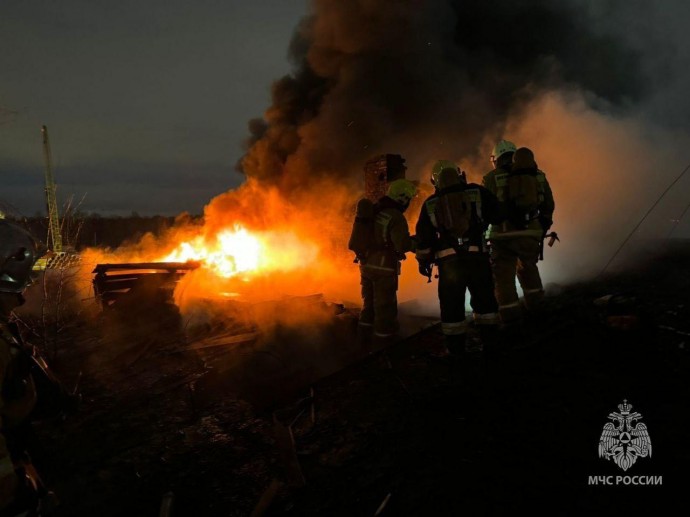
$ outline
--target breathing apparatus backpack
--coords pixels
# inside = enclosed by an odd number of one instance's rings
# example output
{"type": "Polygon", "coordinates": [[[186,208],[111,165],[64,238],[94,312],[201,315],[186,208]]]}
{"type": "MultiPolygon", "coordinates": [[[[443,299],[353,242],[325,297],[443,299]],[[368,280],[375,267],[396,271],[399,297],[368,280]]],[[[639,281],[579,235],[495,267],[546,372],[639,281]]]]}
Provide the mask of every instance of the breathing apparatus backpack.
{"type": "Polygon", "coordinates": [[[455,239],[460,243],[470,227],[472,214],[472,200],[465,191],[458,188],[457,186],[462,184],[460,178],[456,172],[449,169],[444,169],[439,176],[439,186],[441,187],[438,194],[438,199],[434,208],[435,216],[439,229],[444,229],[455,239]]]}
{"type": "Polygon", "coordinates": [[[374,245],[375,219],[375,207],[373,202],[366,198],[361,198],[357,204],[355,221],[354,221],[348,245],[348,249],[354,252],[356,256],[354,263],[363,263],[366,259],[367,254],[371,251],[374,245]]]}
{"type": "Polygon", "coordinates": [[[538,171],[535,169],[520,169],[509,173],[506,180],[505,198],[508,211],[508,218],[513,225],[520,229],[524,229],[528,226],[530,221],[538,216],[540,201],[540,185],[538,179],[538,171]]]}

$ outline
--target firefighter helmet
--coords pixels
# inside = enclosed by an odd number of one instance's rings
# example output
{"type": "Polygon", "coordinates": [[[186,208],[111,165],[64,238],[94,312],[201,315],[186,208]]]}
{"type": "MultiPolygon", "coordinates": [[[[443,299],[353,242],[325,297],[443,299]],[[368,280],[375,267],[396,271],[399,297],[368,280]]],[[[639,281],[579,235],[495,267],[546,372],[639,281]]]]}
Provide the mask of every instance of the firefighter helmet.
{"type": "Polygon", "coordinates": [[[440,171],[436,180],[436,186],[438,190],[441,190],[451,186],[456,185],[467,182],[464,173],[465,172],[461,172],[456,168],[445,168],[440,171]]]}
{"type": "Polygon", "coordinates": [[[458,174],[460,174],[460,171],[456,163],[448,160],[439,160],[432,166],[431,179],[431,183],[437,187],[439,187],[439,178],[443,170],[449,169],[453,170],[458,174]]]}
{"type": "Polygon", "coordinates": [[[494,146],[491,157],[491,161],[494,162],[498,160],[501,156],[507,153],[514,153],[517,149],[514,143],[506,140],[501,140],[494,146]]]}
{"type": "Polygon", "coordinates": [[[513,156],[512,163],[513,161],[513,170],[524,169],[536,169],[537,166],[533,152],[529,148],[523,147],[524,148],[517,149],[513,156]]]}
{"type": "Polygon", "coordinates": [[[32,281],[32,269],[36,261],[45,251],[36,239],[28,232],[19,226],[5,219],[0,219],[0,293],[21,293],[32,281]]]}
{"type": "Polygon", "coordinates": [[[410,180],[404,179],[397,179],[389,184],[386,196],[403,205],[407,205],[417,193],[417,188],[410,180]]]}

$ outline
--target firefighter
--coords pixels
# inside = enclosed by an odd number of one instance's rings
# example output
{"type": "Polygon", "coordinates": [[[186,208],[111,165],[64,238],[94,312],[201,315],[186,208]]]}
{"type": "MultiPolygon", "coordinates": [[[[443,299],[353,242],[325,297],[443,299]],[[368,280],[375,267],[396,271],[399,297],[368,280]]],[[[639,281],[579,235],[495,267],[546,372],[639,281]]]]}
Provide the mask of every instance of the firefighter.
{"type": "Polygon", "coordinates": [[[533,152],[527,148],[516,149],[513,143],[503,140],[496,144],[491,159],[494,169],[483,177],[483,183],[504,205],[508,217],[500,224],[492,224],[487,235],[490,242],[495,286],[501,320],[505,328],[520,326],[522,322],[522,308],[519,302],[515,280],[516,276],[523,290],[525,309],[530,310],[537,309],[544,292],[537,264],[541,242],[551,225],[555,205],[551,189],[544,173],[538,169],[533,152]]]}
{"type": "Polygon", "coordinates": [[[0,427],[3,431],[0,435],[0,508],[5,509],[15,504],[19,494],[24,495],[24,479],[16,473],[6,440],[8,430],[18,426],[28,418],[36,403],[36,391],[27,360],[21,349],[15,329],[11,321],[13,309],[23,303],[22,292],[30,282],[33,265],[40,255],[40,247],[35,239],[20,227],[2,218],[0,224],[0,381],[2,388],[0,398],[0,427]]]}
{"type": "Polygon", "coordinates": [[[465,290],[469,290],[474,322],[478,327],[486,349],[490,346],[497,329],[498,321],[497,306],[488,251],[483,235],[489,223],[499,223],[502,217],[500,206],[495,196],[486,189],[476,184],[466,182],[465,174],[452,161],[440,160],[433,166],[431,180],[436,190],[423,204],[416,228],[417,249],[416,256],[421,274],[430,278],[433,264],[437,264],[439,281],[438,289],[445,346],[441,351],[436,351],[435,355],[455,354],[460,355],[464,352],[468,322],[465,317],[465,290]]]}
{"type": "Polygon", "coordinates": [[[413,245],[404,213],[417,192],[416,186],[410,181],[405,179],[399,179],[390,183],[386,195],[375,204],[374,210],[372,242],[368,251],[360,257],[361,284],[363,304],[359,322],[360,328],[364,329],[373,327],[374,336],[380,339],[389,339],[395,337],[398,331],[397,310],[397,300],[398,278],[405,253],[412,250],[413,245]]]}

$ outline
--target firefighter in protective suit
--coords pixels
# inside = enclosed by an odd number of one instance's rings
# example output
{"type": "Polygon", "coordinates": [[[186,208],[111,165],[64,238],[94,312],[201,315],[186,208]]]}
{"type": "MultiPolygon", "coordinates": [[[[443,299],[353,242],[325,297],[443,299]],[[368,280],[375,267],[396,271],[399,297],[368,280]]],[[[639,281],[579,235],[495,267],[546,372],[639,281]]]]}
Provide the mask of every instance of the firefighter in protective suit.
{"type": "Polygon", "coordinates": [[[373,327],[375,337],[385,339],[394,337],[398,332],[397,309],[397,293],[401,262],[405,257],[405,253],[412,250],[413,246],[406,219],[403,214],[417,193],[416,187],[410,180],[399,179],[390,183],[386,195],[374,205],[373,235],[371,247],[360,261],[361,285],[363,304],[359,322],[360,328],[364,329],[373,327]]]}
{"type": "MultiPolygon", "coordinates": [[[[35,515],[26,511],[32,507],[34,512],[54,504],[54,496],[44,488],[18,442],[24,441],[30,414],[37,410],[37,381],[42,386],[57,380],[48,372],[47,365],[22,342],[12,318],[12,310],[24,302],[22,294],[31,281],[32,268],[44,250],[30,234],[20,227],[2,218],[0,222],[0,383],[1,387],[0,396],[0,515],[35,515]],[[43,368],[46,375],[37,377],[36,368],[43,368]]],[[[67,394],[65,389],[60,394],[67,394]]]]}
{"type": "Polygon", "coordinates": [[[484,234],[488,224],[500,222],[502,217],[501,208],[495,196],[486,189],[478,185],[466,182],[465,174],[453,162],[442,160],[433,165],[431,180],[436,190],[423,204],[416,228],[417,249],[416,256],[421,274],[430,278],[433,264],[437,264],[439,281],[438,288],[443,332],[447,349],[452,354],[464,353],[468,322],[465,317],[465,290],[469,290],[474,322],[478,326],[485,348],[492,346],[498,323],[497,306],[488,252],[484,238],[484,234]]]}
{"type": "Polygon", "coordinates": [[[501,320],[506,327],[519,326],[522,319],[522,308],[519,302],[515,281],[516,276],[523,290],[525,306],[528,310],[536,309],[544,294],[542,283],[537,265],[541,241],[552,224],[555,205],[553,195],[545,174],[538,168],[531,150],[527,148],[516,149],[513,143],[503,140],[495,146],[491,159],[495,168],[484,176],[483,185],[495,194],[505,206],[508,218],[500,224],[492,224],[487,235],[490,242],[495,286],[501,320]]]}
{"type": "Polygon", "coordinates": [[[0,399],[0,413],[2,434],[0,434],[0,508],[7,510],[14,501],[24,482],[17,474],[6,441],[7,430],[25,420],[33,409],[36,402],[36,393],[35,386],[23,359],[11,320],[12,310],[23,303],[22,292],[30,282],[31,272],[36,259],[40,256],[39,246],[32,236],[16,225],[2,219],[0,223],[0,381],[2,388],[0,399]]]}

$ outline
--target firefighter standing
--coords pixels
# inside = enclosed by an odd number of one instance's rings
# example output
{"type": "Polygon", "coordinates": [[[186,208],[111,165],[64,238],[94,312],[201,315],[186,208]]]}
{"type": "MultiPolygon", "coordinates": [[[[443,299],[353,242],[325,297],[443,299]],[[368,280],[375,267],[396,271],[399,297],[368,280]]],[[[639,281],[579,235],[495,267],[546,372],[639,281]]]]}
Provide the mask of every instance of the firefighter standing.
{"type": "Polygon", "coordinates": [[[18,492],[22,491],[24,480],[17,475],[6,441],[6,434],[8,430],[18,426],[28,418],[36,403],[36,389],[30,373],[29,359],[22,350],[19,339],[11,321],[12,310],[23,303],[22,293],[30,282],[33,265],[40,255],[40,246],[30,234],[18,226],[5,220],[0,220],[0,383],[2,387],[0,399],[0,427],[3,431],[0,435],[0,508],[5,509],[16,500],[18,492]]]}
{"type": "Polygon", "coordinates": [[[400,261],[405,259],[405,253],[412,250],[413,246],[406,219],[403,214],[418,191],[411,181],[404,179],[397,179],[389,185],[386,196],[382,197],[374,206],[373,229],[370,247],[360,258],[361,283],[363,306],[360,316],[359,325],[364,328],[373,328],[375,337],[386,339],[394,337],[398,332],[397,307],[398,276],[400,272],[400,261]]]}
{"type": "Polygon", "coordinates": [[[491,245],[491,253],[495,286],[501,320],[506,327],[518,326],[522,319],[522,309],[519,302],[515,281],[516,274],[523,290],[525,306],[529,311],[537,307],[544,294],[542,283],[537,265],[541,241],[551,225],[555,205],[551,189],[544,173],[538,169],[532,151],[527,148],[516,149],[513,143],[503,140],[495,146],[491,159],[495,168],[483,177],[484,186],[496,195],[505,206],[508,216],[504,223],[491,225],[488,235],[491,245]]]}
{"type": "Polygon", "coordinates": [[[430,277],[433,264],[437,264],[439,277],[438,292],[441,311],[442,329],[448,351],[453,354],[461,354],[464,350],[468,322],[465,317],[465,289],[469,290],[471,296],[470,303],[485,346],[489,344],[489,336],[495,333],[498,322],[497,306],[489,257],[484,237],[484,233],[489,223],[501,222],[502,216],[500,206],[495,196],[485,188],[475,184],[467,184],[465,176],[452,161],[441,160],[433,166],[431,180],[437,190],[423,204],[416,228],[417,249],[416,255],[421,275],[430,277]]]}

